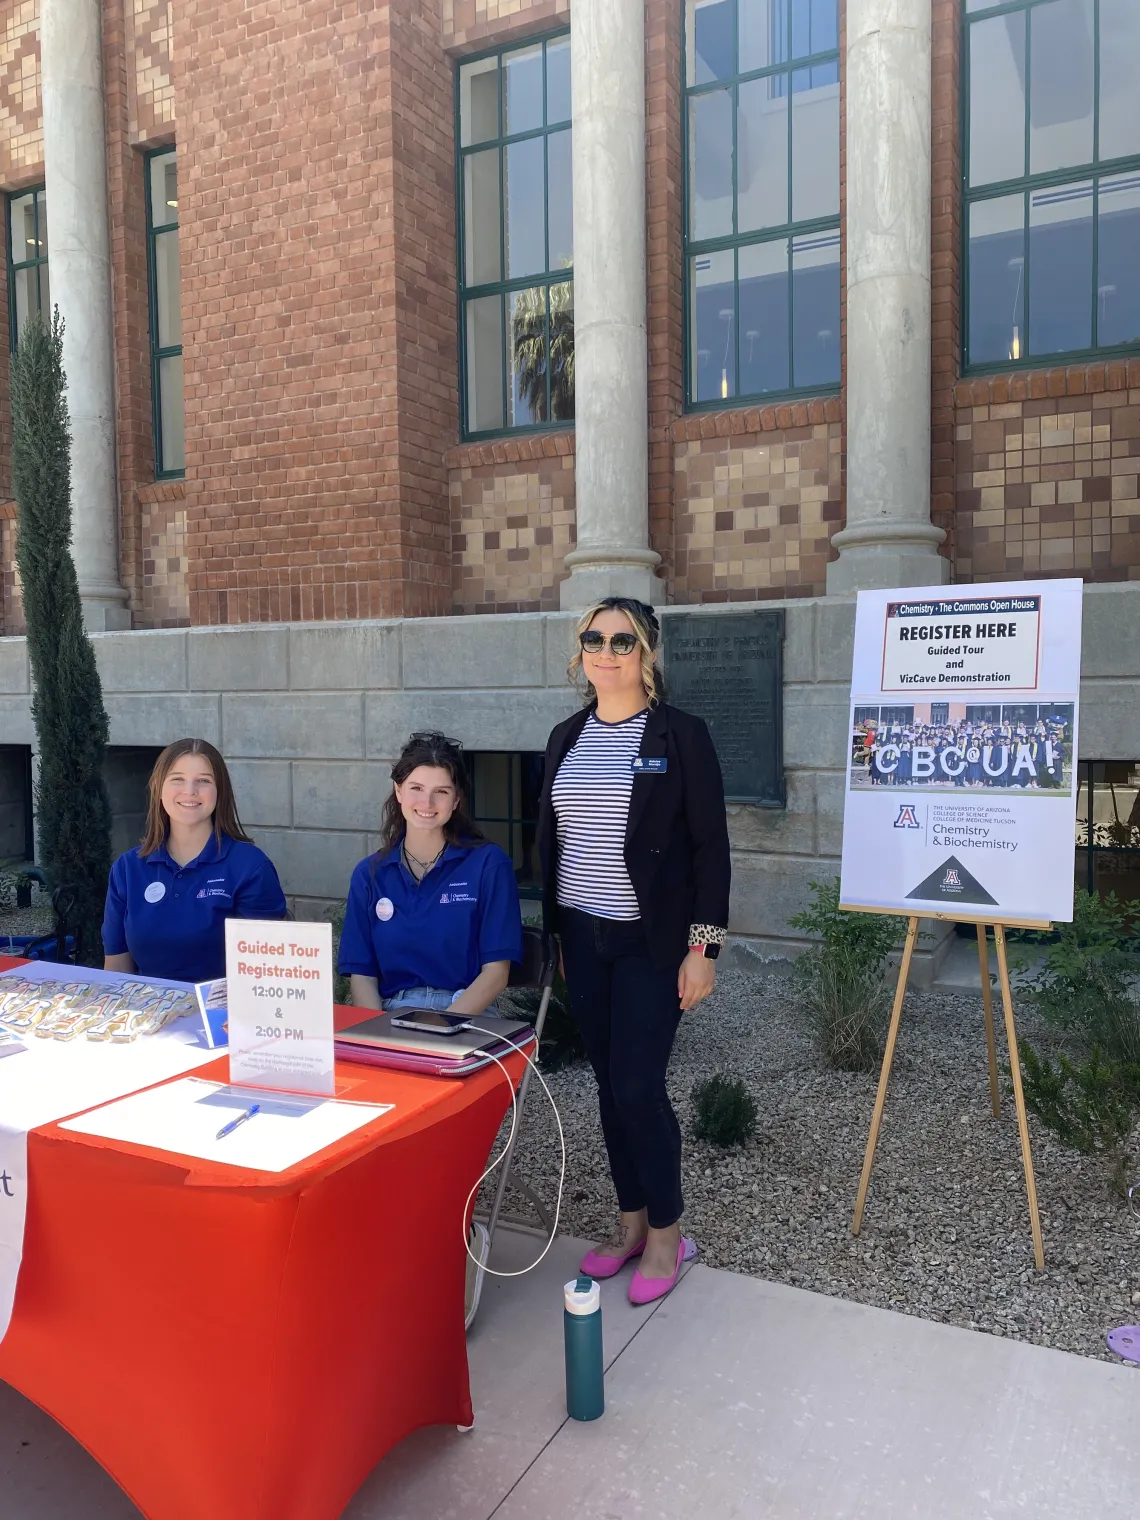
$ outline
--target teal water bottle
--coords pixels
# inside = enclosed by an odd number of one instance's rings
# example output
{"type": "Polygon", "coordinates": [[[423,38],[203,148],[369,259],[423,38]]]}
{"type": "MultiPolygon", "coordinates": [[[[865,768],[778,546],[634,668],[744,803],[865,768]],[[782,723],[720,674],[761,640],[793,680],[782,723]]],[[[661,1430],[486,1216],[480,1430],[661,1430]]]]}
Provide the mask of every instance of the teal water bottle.
{"type": "Polygon", "coordinates": [[[579,1277],[564,1286],[564,1327],[567,1411],[571,1418],[582,1421],[596,1420],[604,1411],[604,1395],[601,1296],[600,1284],[589,1277],[579,1277]]]}

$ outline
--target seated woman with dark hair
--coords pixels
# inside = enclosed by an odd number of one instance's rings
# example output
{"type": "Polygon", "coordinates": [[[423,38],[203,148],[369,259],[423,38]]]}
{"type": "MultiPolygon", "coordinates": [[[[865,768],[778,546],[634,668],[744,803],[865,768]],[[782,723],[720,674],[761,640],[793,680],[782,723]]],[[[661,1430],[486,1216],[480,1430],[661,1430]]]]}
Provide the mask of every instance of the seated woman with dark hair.
{"type": "Polygon", "coordinates": [[[381,817],[381,849],[358,864],[352,876],[339,952],[339,971],[350,977],[354,1005],[366,1008],[432,1007],[469,1015],[484,1013],[506,987],[511,963],[522,957],[522,922],[514,870],[505,852],[482,836],[467,814],[468,781],[459,745],[438,732],[413,734],[392,770],[393,787],[381,817]]]}
{"type": "MultiPolygon", "coordinates": [[[[339,954],[339,971],[350,977],[353,1004],[370,1009],[431,1008],[473,1016],[485,1012],[507,985],[512,962],[521,960],[523,949],[521,914],[514,870],[506,852],[483,837],[468,815],[468,780],[459,745],[438,732],[413,734],[392,770],[393,786],[381,816],[381,849],[358,864],[351,879],[339,954]]],[[[464,1322],[469,1326],[476,1312],[490,1243],[485,1226],[473,1221],[469,1233],[464,1322]]]]}

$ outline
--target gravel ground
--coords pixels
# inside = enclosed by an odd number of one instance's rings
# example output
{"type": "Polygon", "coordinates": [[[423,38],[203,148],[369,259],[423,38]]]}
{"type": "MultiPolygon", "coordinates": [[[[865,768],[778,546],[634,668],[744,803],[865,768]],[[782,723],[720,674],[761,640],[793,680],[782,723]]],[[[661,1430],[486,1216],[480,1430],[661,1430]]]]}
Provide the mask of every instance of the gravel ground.
{"type": "MultiPolygon", "coordinates": [[[[1029,1116],[1046,1254],[1046,1271],[1035,1272],[1012,1094],[1005,1091],[1000,1122],[990,1114],[981,995],[914,993],[907,998],[861,1237],[855,1240],[849,1230],[878,1077],[826,1071],[817,1057],[787,976],[725,968],[713,999],[682,1022],[669,1083],[685,1134],[685,1230],[696,1238],[704,1263],[938,1321],[1114,1361],[1103,1340],[1107,1329],[1140,1320],[1140,1221],[1111,1186],[1107,1164],[1063,1149],[1029,1116]],[[689,1093],[694,1081],[718,1070],[743,1077],[759,1102],[758,1131],[748,1146],[726,1151],[692,1139],[689,1093]]],[[[590,1239],[608,1236],[615,1213],[590,1070],[580,1065],[547,1076],[564,1125],[569,1155],[561,1229],[590,1239]]],[[[557,1175],[557,1138],[550,1110],[537,1084],[532,1084],[528,1125],[518,1149],[519,1167],[544,1196],[553,1198],[557,1175]]],[[[1038,1027],[1029,1010],[1018,1011],[1019,1034],[1034,1036],[1038,1027]]],[[[524,1214],[525,1201],[508,1194],[507,1212],[524,1214]]],[[[999,1004],[999,1059],[1004,1059],[999,1004]]]]}
{"type": "Polygon", "coordinates": [[[37,884],[33,889],[32,898],[33,906],[26,909],[15,909],[6,913],[0,913],[0,949],[9,936],[39,935],[53,932],[53,918],[48,894],[41,893],[37,884]]]}

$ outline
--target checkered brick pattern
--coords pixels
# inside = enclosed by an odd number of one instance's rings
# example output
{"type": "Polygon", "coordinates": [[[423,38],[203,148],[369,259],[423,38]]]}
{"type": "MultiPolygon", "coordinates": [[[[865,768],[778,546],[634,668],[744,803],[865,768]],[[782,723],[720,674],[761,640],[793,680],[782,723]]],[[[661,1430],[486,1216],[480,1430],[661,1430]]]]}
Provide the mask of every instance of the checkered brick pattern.
{"type": "Polygon", "coordinates": [[[9,0],[0,9],[0,179],[6,188],[29,182],[30,172],[42,164],[43,152],[40,87],[39,0],[9,0]]]}
{"type": "Polygon", "coordinates": [[[980,581],[1046,575],[1080,575],[1093,580],[1140,579],[1140,359],[960,382],[957,393],[956,460],[957,466],[956,579],[980,581]]]}
{"type": "Polygon", "coordinates": [[[128,44],[133,74],[131,97],[130,130],[132,142],[147,142],[167,136],[175,121],[175,95],[173,73],[174,39],[172,0],[124,0],[128,21],[128,44]]]}
{"type": "Polygon", "coordinates": [[[150,628],[183,626],[189,622],[189,587],[187,547],[187,523],[184,486],[182,482],[159,482],[138,491],[140,524],[141,560],[135,580],[133,603],[136,625],[150,628]]]}
{"type": "Polygon", "coordinates": [[[0,502],[0,635],[19,635],[25,632],[22,596],[16,565],[16,533],[15,502],[0,502]]]}
{"type": "Polygon", "coordinates": [[[569,20],[570,0],[442,0],[443,43],[448,50],[469,51],[481,46],[491,46],[508,39],[514,34],[552,28],[569,20]]]}
{"type": "Polygon", "coordinates": [[[528,448],[530,440],[501,445],[477,446],[453,451],[450,473],[453,567],[453,611],[469,613],[557,610],[563,558],[576,542],[573,437],[563,432],[528,448]],[[514,456],[510,461],[501,457],[509,448],[514,456]]]}
{"type": "Polygon", "coordinates": [[[778,432],[693,439],[676,445],[676,544],[673,598],[678,603],[727,601],[824,594],[830,536],[842,523],[842,426],[837,419],[781,428],[778,432]]]}

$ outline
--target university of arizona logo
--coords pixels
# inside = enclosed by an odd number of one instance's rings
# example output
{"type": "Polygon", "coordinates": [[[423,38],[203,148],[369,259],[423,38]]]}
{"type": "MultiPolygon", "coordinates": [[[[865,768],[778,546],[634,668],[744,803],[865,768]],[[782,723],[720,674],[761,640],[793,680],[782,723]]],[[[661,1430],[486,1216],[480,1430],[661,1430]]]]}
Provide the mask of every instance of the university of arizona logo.
{"type": "Polygon", "coordinates": [[[898,816],[894,822],[893,828],[919,829],[921,826],[916,816],[915,805],[911,804],[900,805],[898,816]]]}
{"type": "Polygon", "coordinates": [[[947,870],[942,883],[943,887],[950,888],[957,888],[961,885],[958,871],[952,868],[947,870]]]}

